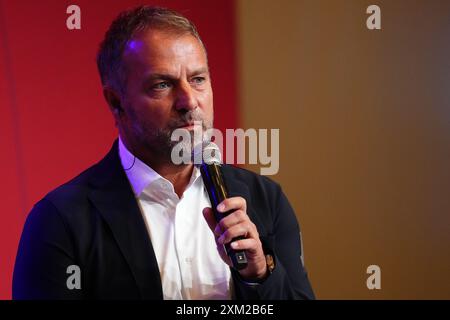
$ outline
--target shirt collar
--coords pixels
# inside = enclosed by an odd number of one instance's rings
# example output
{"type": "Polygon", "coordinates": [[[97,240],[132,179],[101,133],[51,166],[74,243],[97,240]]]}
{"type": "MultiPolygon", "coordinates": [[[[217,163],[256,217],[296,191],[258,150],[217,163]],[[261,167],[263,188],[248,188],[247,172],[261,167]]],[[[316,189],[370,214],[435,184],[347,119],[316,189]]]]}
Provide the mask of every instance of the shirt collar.
{"type": "MultiPolygon", "coordinates": [[[[139,197],[146,188],[153,184],[160,186],[163,184],[170,185],[173,191],[173,186],[168,180],[161,176],[154,170],[131,153],[124,144],[120,136],[119,137],[119,155],[122,166],[126,174],[136,196],[139,197]],[[155,182],[161,182],[156,184],[155,182]]],[[[190,181],[187,187],[193,184],[200,176],[200,170],[194,166],[194,167],[190,181]]]]}

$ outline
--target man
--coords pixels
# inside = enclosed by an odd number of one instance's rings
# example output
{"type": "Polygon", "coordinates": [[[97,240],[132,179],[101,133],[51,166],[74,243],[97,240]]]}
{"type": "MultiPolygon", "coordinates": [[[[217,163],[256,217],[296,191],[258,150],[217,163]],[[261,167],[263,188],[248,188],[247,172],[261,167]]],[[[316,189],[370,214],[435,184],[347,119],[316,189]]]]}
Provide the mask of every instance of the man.
{"type": "Polygon", "coordinates": [[[301,260],[299,229],[294,213],[280,187],[268,179],[238,168],[223,165],[223,173],[231,196],[217,207],[220,212],[234,211],[219,222],[215,221],[199,170],[191,164],[175,165],[171,160],[171,151],[174,146],[171,135],[175,129],[193,130],[193,121],[201,121],[206,130],[213,125],[213,98],[206,51],[193,24],[177,13],[166,9],[144,6],[123,13],[112,23],[100,48],[97,60],[105,98],[113,114],[120,137],[104,159],[71,181],[51,192],[34,207],[25,224],[16,261],[13,284],[13,299],[297,299],[314,297],[301,260]],[[240,236],[245,238],[231,243],[234,249],[245,250],[249,266],[239,271],[232,268],[223,245],[240,236]]]}

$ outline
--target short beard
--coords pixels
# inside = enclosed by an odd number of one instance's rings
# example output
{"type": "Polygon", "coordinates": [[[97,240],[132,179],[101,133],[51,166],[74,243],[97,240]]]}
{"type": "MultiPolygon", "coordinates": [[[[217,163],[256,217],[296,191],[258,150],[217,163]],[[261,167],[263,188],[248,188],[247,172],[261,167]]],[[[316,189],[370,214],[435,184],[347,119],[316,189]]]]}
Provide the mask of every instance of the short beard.
{"type": "Polygon", "coordinates": [[[186,141],[181,142],[172,140],[172,134],[174,130],[178,129],[188,123],[196,121],[201,122],[203,132],[213,127],[213,119],[209,120],[205,120],[203,116],[197,108],[184,114],[175,120],[169,121],[167,128],[162,128],[155,131],[149,131],[142,127],[139,123],[135,123],[132,128],[135,136],[140,138],[141,142],[151,153],[155,157],[162,162],[173,163],[171,159],[171,155],[173,148],[181,143],[185,143],[185,150],[190,150],[191,153],[195,146],[194,135],[194,131],[189,131],[191,138],[190,144],[186,141]]]}

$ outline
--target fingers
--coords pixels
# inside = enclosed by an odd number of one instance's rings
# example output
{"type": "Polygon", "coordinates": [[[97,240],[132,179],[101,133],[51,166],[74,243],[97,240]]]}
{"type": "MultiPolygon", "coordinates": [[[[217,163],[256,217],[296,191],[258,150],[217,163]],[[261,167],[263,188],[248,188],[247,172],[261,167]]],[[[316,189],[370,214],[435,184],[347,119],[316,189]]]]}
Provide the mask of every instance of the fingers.
{"type": "Polygon", "coordinates": [[[213,232],[219,254],[225,263],[232,267],[232,261],[227,255],[224,245],[229,244],[233,250],[241,250],[246,252],[248,260],[248,264],[246,268],[239,271],[241,275],[244,279],[259,279],[266,274],[267,268],[261,242],[259,236],[256,226],[250,219],[246,212],[247,208],[245,199],[241,197],[233,197],[225,200],[217,206],[216,210],[222,213],[232,212],[227,215],[217,222],[212,208],[203,208],[203,215],[209,227],[213,232]],[[243,239],[231,242],[234,238],[242,237],[243,239]]]}
{"type": "Polygon", "coordinates": [[[221,219],[218,224],[220,228],[220,230],[226,230],[237,224],[245,222],[250,220],[246,212],[245,212],[241,210],[238,210],[233,212],[227,216],[221,219]]]}
{"type": "Polygon", "coordinates": [[[252,238],[248,238],[250,239],[244,239],[235,241],[230,244],[231,248],[235,250],[244,250],[251,254],[256,254],[258,253],[259,245],[258,241],[252,238]]]}
{"type": "Polygon", "coordinates": [[[250,221],[246,212],[246,200],[241,197],[234,197],[226,199],[219,204],[217,208],[218,211],[223,213],[233,211],[233,212],[219,221],[220,227],[223,230],[225,230],[232,226],[245,221],[250,221]]]}
{"type": "Polygon", "coordinates": [[[241,210],[245,212],[247,208],[245,199],[241,197],[231,197],[233,198],[228,198],[221,202],[217,207],[218,211],[223,213],[232,210],[241,210]]]}
{"type": "MultiPolygon", "coordinates": [[[[258,232],[257,234],[256,226],[248,220],[228,228],[222,233],[220,235],[216,242],[219,244],[225,244],[231,242],[232,239],[242,236],[242,237],[247,238],[258,239],[259,237],[258,232]]],[[[216,227],[215,234],[220,233],[216,227]]],[[[220,228],[220,225],[217,226],[220,228]]]]}
{"type": "Polygon", "coordinates": [[[240,196],[226,199],[218,205],[217,210],[222,213],[235,210],[227,216],[221,219],[218,223],[215,219],[214,214],[211,208],[204,208],[203,213],[210,229],[213,231],[218,245],[229,243],[233,239],[237,237],[251,238],[258,239],[259,237],[256,227],[251,221],[246,212],[246,200],[240,196]]]}

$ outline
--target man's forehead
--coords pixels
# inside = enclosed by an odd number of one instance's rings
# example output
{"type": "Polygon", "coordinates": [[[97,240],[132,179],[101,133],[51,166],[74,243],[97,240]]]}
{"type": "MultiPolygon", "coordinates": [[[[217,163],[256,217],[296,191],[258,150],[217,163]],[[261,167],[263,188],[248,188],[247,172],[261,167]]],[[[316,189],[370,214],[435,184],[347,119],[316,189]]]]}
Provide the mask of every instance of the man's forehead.
{"type": "Polygon", "coordinates": [[[200,41],[194,35],[187,33],[178,33],[167,31],[151,30],[147,30],[134,35],[132,39],[127,43],[124,52],[124,56],[131,55],[155,55],[159,56],[164,55],[176,55],[177,53],[188,54],[206,55],[203,47],[200,41]]]}
{"type": "Polygon", "coordinates": [[[142,48],[144,44],[140,39],[133,39],[127,43],[125,50],[126,53],[130,53],[135,52],[142,50],[142,48]]]}
{"type": "Polygon", "coordinates": [[[183,36],[165,34],[160,32],[159,34],[152,31],[134,38],[128,42],[123,58],[124,62],[133,67],[141,69],[140,71],[145,74],[157,74],[171,76],[176,76],[179,72],[181,68],[185,68],[187,73],[191,74],[208,72],[208,65],[205,51],[198,39],[191,35],[181,35],[183,36]]]}

